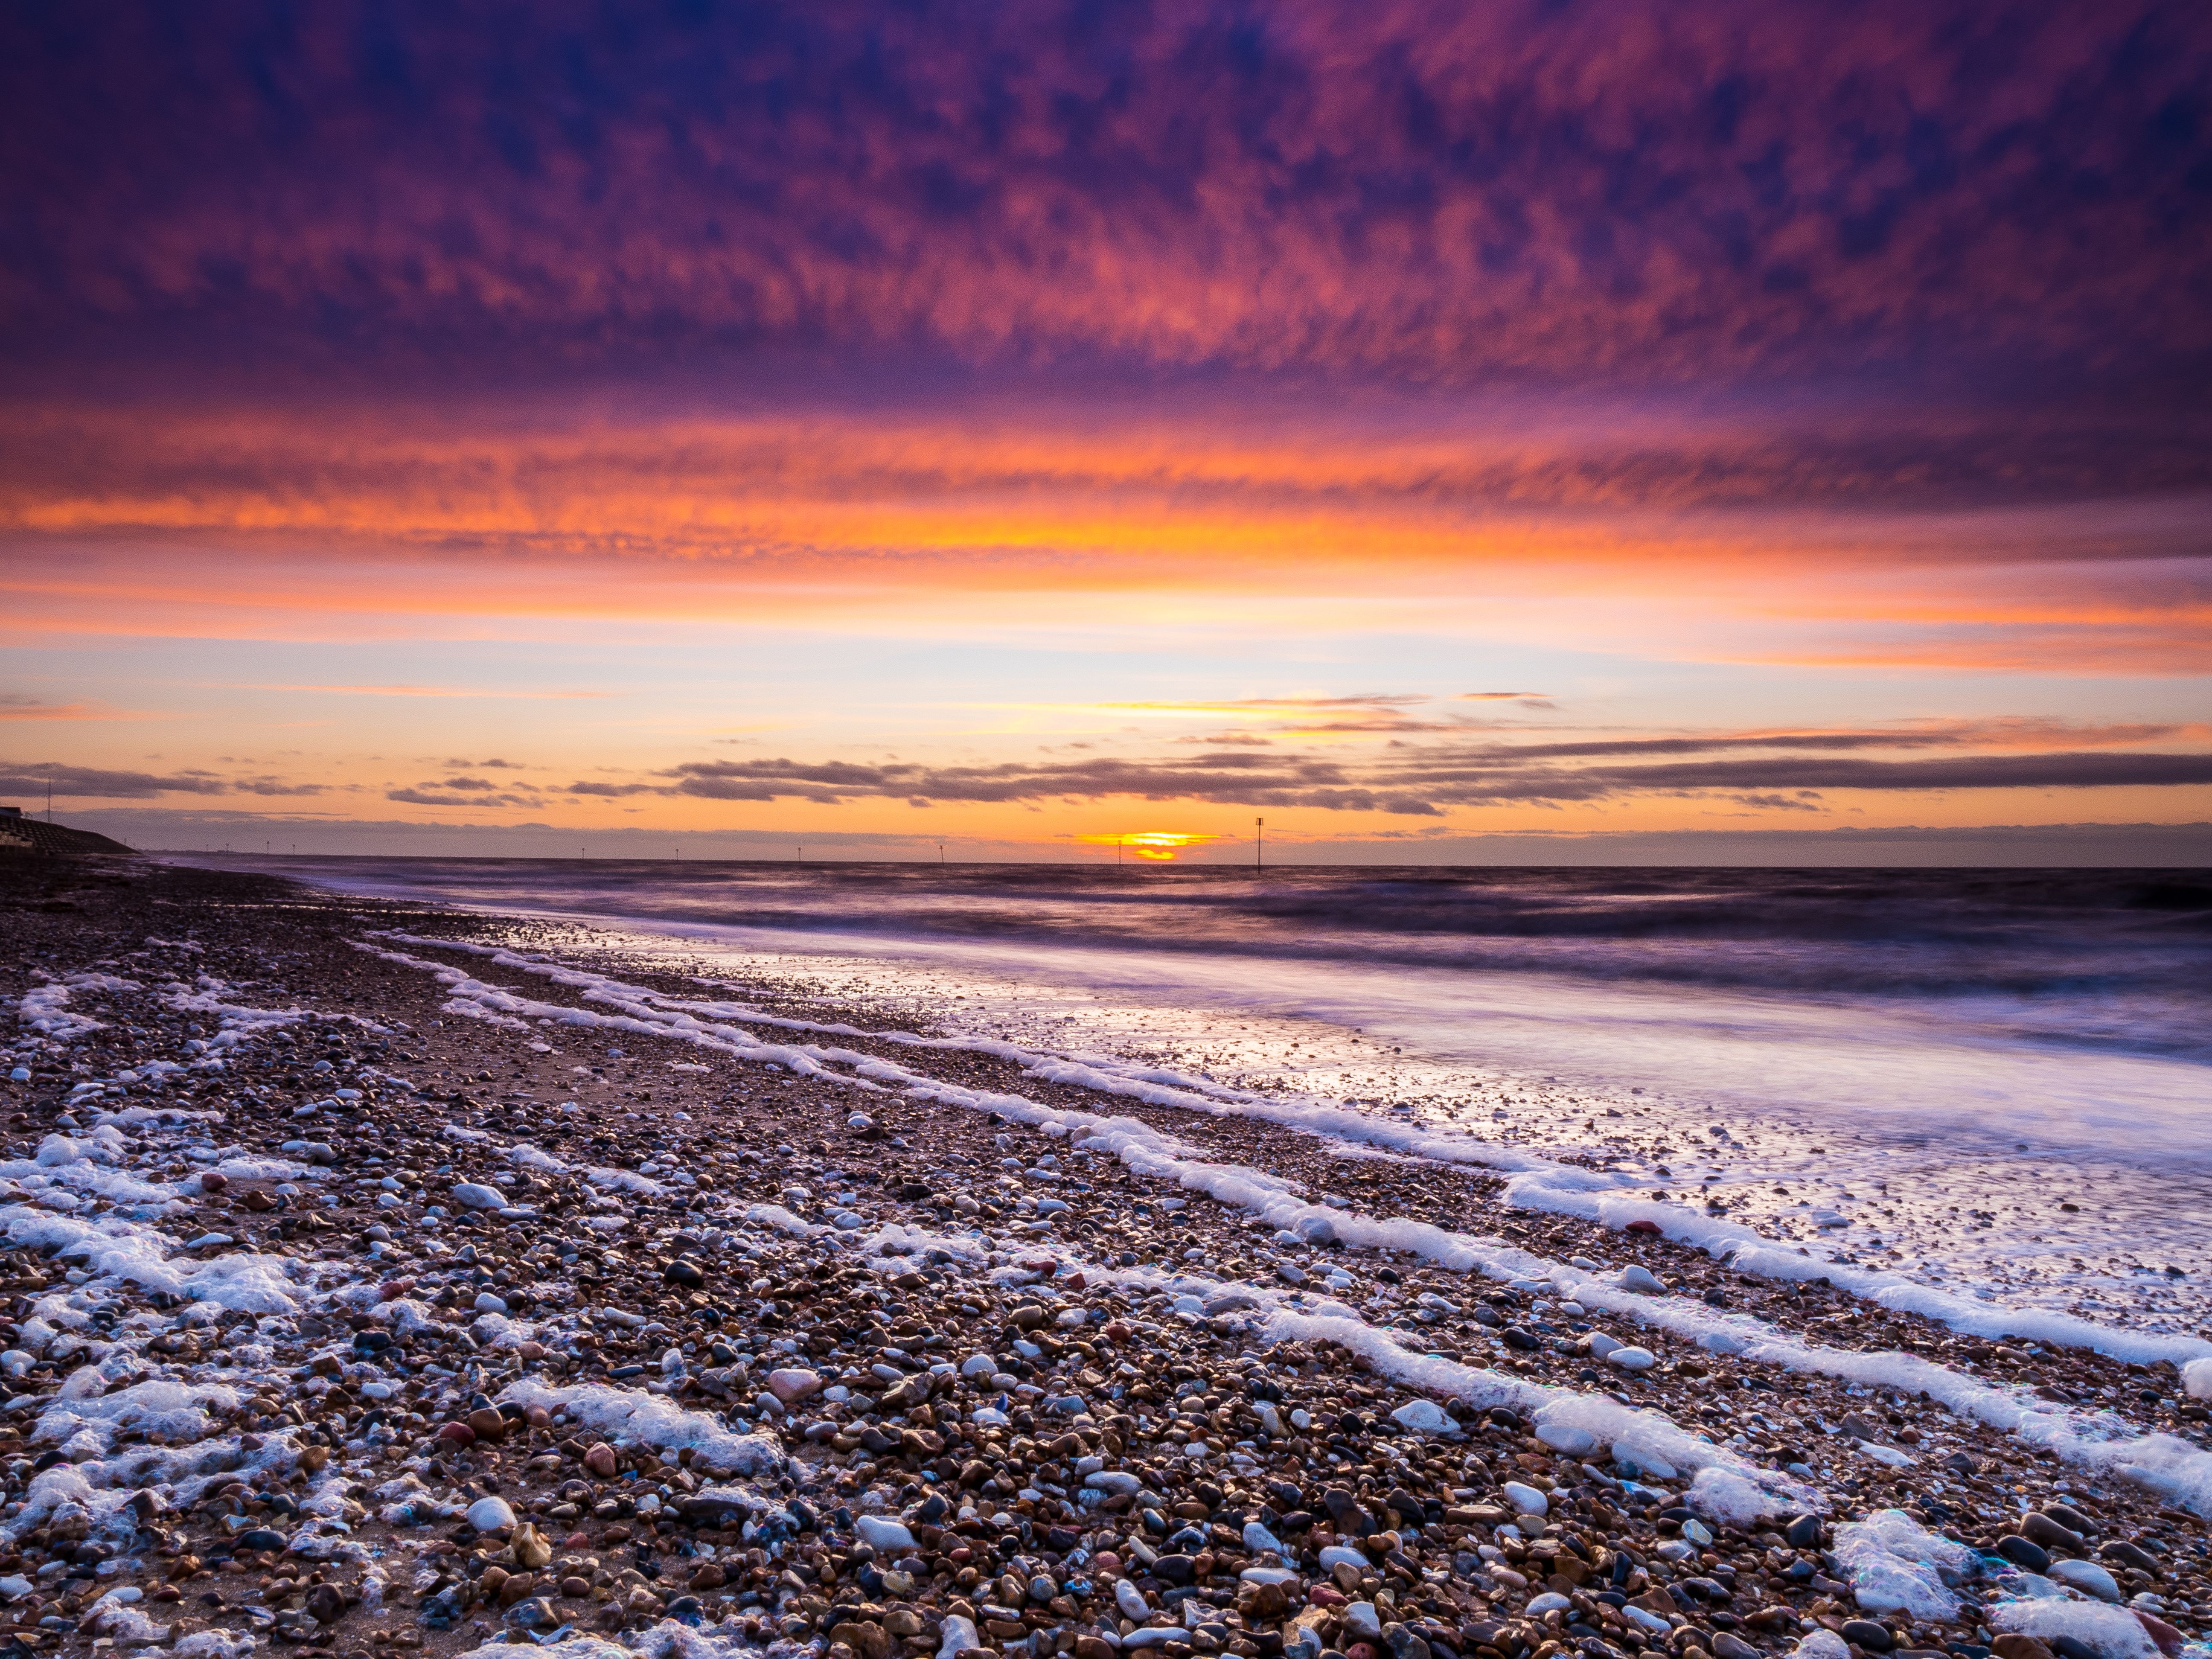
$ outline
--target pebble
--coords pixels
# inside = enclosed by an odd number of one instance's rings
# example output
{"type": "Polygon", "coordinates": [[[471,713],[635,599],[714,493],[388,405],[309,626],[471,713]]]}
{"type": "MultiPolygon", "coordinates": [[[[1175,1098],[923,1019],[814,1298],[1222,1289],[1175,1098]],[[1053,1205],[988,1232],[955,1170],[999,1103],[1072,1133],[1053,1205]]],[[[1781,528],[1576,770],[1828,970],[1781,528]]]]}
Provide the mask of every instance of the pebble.
{"type": "Polygon", "coordinates": [[[910,1550],[916,1547],[915,1539],[908,1526],[880,1516],[864,1515],[858,1517],[854,1523],[856,1534],[864,1541],[878,1550],[895,1548],[910,1550]]]}
{"type": "Polygon", "coordinates": [[[1524,1515],[1542,1516],[1549,1512],[1549,1500],[1546,1493],[1535,1488],[1516,1481],[1506,1481],[1501,1488],[1502,1494],[1515,1510],[1524,1515]]]}
{"type": "Polygon", "coordinates": [[[1409,1431],[1426,1434],[1449,1434],[1456,1432],[1456,1425],[1448,1413],[1432,1401],[1419,1399],[1407,1403],[1391,1413],[1391,1419],[1409,1431]]]}
{"type": "Polygon", "coordinates": [[[823,1387],[822,1378],[813,1370],[798,1368],[782,1368],[769,1372],[766,1380],[768,1389],[780,1401],[787,1407],[813,1395],[823,1387]]]}
{"type": "Polygon", "coordinates": [[[1534,1432],[1535,1437],[1554,1450],[1572,1457],[1579,1458],[1588,1455],[1597,1445],[1596,1437],[1586,1430],[1570,1425],[1539,1425],[1534,1432]]]}
{"type": "Polygon", "coordinates": [[[2040,1511],[2032,1511],[2023,1516],[2020,1527],[2021,1535],[2047,1550],[2055,1549],[2078,1553],[2083,1547],[2083,1539],[2079,1533],[2063,1525],[2052,1516],[2040,1511]]]}
{"type": "Polygon", "coordinates": [[[1997,1540],[1995,1547],[1997,1553],[2032,1572],[2044,1573],[2051,1566],[2051,1559],[2046,1552],[2024,1537],[2015,1534],[2008,1534],[1997,1540]]]}
{"type": "Polygon", "coordinates": [[[2123,1599],[2119,1587],[2111,1573],[2102,1567],[2087,1560],[2074,1559],[2052,1561],[2046,1570],[2047,1577],[2107,1601],[2117,1602],[2123,1599]]]}

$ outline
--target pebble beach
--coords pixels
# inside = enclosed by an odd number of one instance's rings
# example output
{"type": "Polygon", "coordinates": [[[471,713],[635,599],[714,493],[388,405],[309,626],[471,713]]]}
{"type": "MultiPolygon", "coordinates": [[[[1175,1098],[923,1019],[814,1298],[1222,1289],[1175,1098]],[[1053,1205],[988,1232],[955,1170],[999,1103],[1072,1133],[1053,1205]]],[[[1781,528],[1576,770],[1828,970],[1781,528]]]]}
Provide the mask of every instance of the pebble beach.
{"type": "Polygon", "coordinates": [[[1242,1659],[1535,1659],[1946,1653],[1961,1659],[2136,1659],[2207,1653],[2212,1341],[2047,1319],[2026,1337],[1948,1297],[1898,1297],[1797,1251],[1724,1243],[1655,1214],[1550,1212],[1511,1202],[1510,1173],[1195,1101],[954,1033],[924,1006],[851,1006],[796,971],[736,986],[588,927],[133,860],[51,859],[0,866],[7,1052],[1,1164],[0,1638],[28,1652],[157,1648],[221,1658],[291,1646],[349,1656],[554,1645],[571,1653],[848,1658],[1232,1654],[1242,1659]]]}

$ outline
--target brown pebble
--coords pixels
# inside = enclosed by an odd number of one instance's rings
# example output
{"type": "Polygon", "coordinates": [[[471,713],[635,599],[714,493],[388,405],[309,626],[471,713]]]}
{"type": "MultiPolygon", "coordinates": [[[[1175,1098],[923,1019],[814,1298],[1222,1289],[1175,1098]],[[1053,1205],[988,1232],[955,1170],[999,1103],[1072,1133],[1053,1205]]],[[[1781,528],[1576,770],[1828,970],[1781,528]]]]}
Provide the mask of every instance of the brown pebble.
{"type": "Polygon", "coordinates": [[[465,1420],[466,1425],[478,1439],[495,1444],[502,1443],[509,1431],[507,1419],[496,1407],[484,1407],[471,1412],[465,1420]]]}
{"type": "Polygon", "coordinates": [[[2083,1540],[2078,1534],[2039,1511],[2031,1511],[2024,1516],[2021,1527],[2021,1534],[2047,1549],[2054,1547],[2077,1553],[2082,1549],[2083,1540]]]}

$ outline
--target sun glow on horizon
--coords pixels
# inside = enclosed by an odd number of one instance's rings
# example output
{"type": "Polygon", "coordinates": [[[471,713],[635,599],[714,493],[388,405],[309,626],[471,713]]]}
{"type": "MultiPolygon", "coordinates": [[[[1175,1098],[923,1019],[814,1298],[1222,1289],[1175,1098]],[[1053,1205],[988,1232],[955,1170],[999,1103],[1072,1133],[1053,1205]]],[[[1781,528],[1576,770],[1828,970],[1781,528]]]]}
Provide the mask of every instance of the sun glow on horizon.
{"type": "Polygon", "coordinates": [[[1081,834],[1073,838],[1081,843],[1120,849],[1146,861],[1173,861],[1180,852],[1237,838],[1216,833],[1149,830],[1131,832],[1081,834]]]}

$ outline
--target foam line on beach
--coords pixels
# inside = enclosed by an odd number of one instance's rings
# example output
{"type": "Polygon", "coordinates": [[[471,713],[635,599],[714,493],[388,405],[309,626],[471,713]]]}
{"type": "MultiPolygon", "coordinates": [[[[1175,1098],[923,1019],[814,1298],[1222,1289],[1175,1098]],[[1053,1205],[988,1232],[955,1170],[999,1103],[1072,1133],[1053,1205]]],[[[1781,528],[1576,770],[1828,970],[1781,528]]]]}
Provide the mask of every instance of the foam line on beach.
{"type": "Polygon", "coordinates": [[[30,969],[31,976],[40,981],[17,999],[17,1017],[30,1029],[50,1039],[68,1042],[104,1028],[103,1023],[69,1007],[74,993],[80,990],[128,991],[141,988],[136,981],[88,970],[57,978],[41,968],[30,969]]]}
{"type": "Polygon", "coordinates": [[[1405,1251],[1449,1269],[1501,1280],[1548,1279],[1565,1298],[1595,1305],[1748,1361],[1914,1395],[1923,1393],[1954,1413],[2016,1436],[2072,1463],[2124,1476],[2201,1513],[2212,1513],[2212,1455],[2174,1437],[2144,1433],[2113,1413],[2080,1413],[1974,1379],[1932,1361],[1891,1350],[1865,1353],[1804,1341],[1753,1318],[1723,1316],[1692,1304],[1604,1286],[1597,1278],[1522,1251],[1418,1222],[1267,1198],[1243,1170],[1153,1156],[1141,1142],[1124,1142],[1111,1128],[1092,1131],[1135,1170],[1176,1180],[1226,1202],[1238,1203],[1289,1231],[1307,1221],[1324,1220],[1344,1242],[1405,1251]]]}
{"type": "MultiPolygon", "coordinates": [[[[1790,1477],[1757,1467],[1656,1410],[1624,1406],[1602,1395],[1528,1382],[1497,1370],[1413,1350],[1340,1303],[1303,1306],[1301,1294],[1192,1273],[1101,1265],[1056,1246],[1048,1252],[1054,1268],[1038,1270],[1037,1279],[1048,1285],[1053,1271],[1079,1273],[1085,1285],[1102,1283],[1164,1296],[1193,1295],[1209,1302],[1227,1298],[1239,1304],[1232,1312],[1260,1314],[1255,1336],[1265,1345],[1292,1341],[1331,1343],[1362,1357],[1378,1372],[1415,1389],[1464,1401],[1480,1410],[1506,1406],[1538,1423],[1583,1429],[1616,1451],[1659,1459],[1685,1472],[1716,1468],[1751,1483],[1771,1499],[1773,1514],[1826,1508],[1819,1492],[1790,1477]]],[[[929,1234],[921,1229],[884,1230],[859,1245],[862,1251],[910,1255],[937,1248],[965,1256],[989,1255],[977,1240],[929,1234]]],[[[1024,1247],[1012,1245],[1006,1251],[1020,1262],[1024,1247]]]]}
{"type": "MultiPolygon", "coordinates": [[[[190,1508],[215,1489],[240,1477],[279,1476],[300,1468],[306,1443],[294,1425],[276,1423],[252,1436],[216,1429],[210,1413],[289,1385],[296,1365],[275,1363],[272,1342],[292,1338],[292,1321],[306,1314],[368,1304],[392,1319],[416,1304],[380,1302],[355,1269],[238,1250],[208,1255],[151,1226],[110,1215],[94,1221],[14,1204],[0,1207],[0,1234],[13,1246],[51,1250],[92,1275],[70,1294],[39,1297],[17,1340],[30,1348],[80,1361],[40,1407],[30,1439],[53,1446],[70,1460],[34,1477],[20,1511],[0,1521],[0,1541],[80,1518],[91,1534],[127,1547],[142,1534],[131,1496],[149,1489],[172,1508],[190,1508]],[[233,1364],[216,1368],[159,1363],[147,1348],[161,1330],[210,1323],[213,1309],[253,1315],[254,1339],[232,1349],[233,1364]],[[72,1301],[123,1279],[186,1301],[168,1320],[122,1326],[105,1336],[72,1301]],[[158,1432],[168,1443],[116,1444],[125,1430],[158,1432]]],[[[595,1424],[617,1425],[650,1444],[695,1446],[715,1466],[750,1474],[780,1474],[787,1465],[779,1449],[647,1392],[607,1382],[561,1391],[525,1382],[502,1396],[557,1403],[595,1424]]],[[[344,1546],[313,1534],[367,1465],[333,1463],[299,1501],[307,1527],[293,1547],[307,1555],[344,1546]]],[[[344,1378],[382,1380],[375,1368],[343,1362],[344,1378]]],[[[357,1457],[368,1443],[356,1440],[343,1449],[357,1457]]]]}
{"type": "MultiPolygon", "coordinates": [[[[2026,1340],[2090,1352],[2125,1363],[2185,1364],[2212,1355],[2212,1340],[2126,1329],[2055,1311],[2008,1307],[1944,1291],[1903,1275],[1844,1263],[1779,1243],[1749,1227],[1622,1190],[1627,1180],[1465,1136],[1381,1120],[1344,1104],[1287,1104],[1153,1067],[1131,1073],[1096,1057],[1071,1060],[994,1039],[928,1037],[900,1031],[874,1032],[765,1014],[742,1004],[677,997],[501,947],[394,933],[378,935],[413,945],[455,950],[579,989],[587,997],[617,1003],[650,1024],[705,1018],[728,1032],[733,1020],[933,1050],[986,1054],[1018,1065],[1041,1079],[1208,1115],[1250,1116],[1320,1138],[1438,1162],[1487,1167],[1505,1175],[1505,1200],[1512,1207],[1574,1216],[1619,1231],[1639,1220],[1656,1226],[1670,1239],[1699,1247],[1738,1271],[1786,1283],[1820,1279],[1885,1309],[1918,1315],[1972,1336],[2026,1340]]],[[[800,1044],[798,1053],[849,1063],[860,1055],[800,1044]]]]}
{"type": "MultiPolygon", "coordinates": [[[[1241,1166],[1223,1164],[1137,1121],[1048,1108],[1025,1097],[941,1082],[877,1057],[814,1045],[769,1044],[735,1027],[705,1024],[694,1015],[656,1009],[620,981],[501,953],[501,964],[558,979],[627,1012],[612,1016],[528,998],[480,981],[458,969],[362,944],[356,947],[435,974],[451,994],[485,1000],[512,1017],[551,1018],[679,1038],[738,1057],[792,1066],[794,1060],[833,1079],[823,1063],[854,1065],[866,1081],[910,1095],[1073,1133],[1079,1127],[1136,1172],[1173,1181],[1290,1230],[1301,1221],[1323,1220],[1346,1242],[1404,1251],[1455,1271],[1505,1279],[1548,1277],[1562,1270],[1543,1258],[1402,1218],[1379,1218],[1306,1202],[1297,1195],[1297,1182],[1241,1166]]],[[[2147,1435],[2112,1414],[2054,1411],[1928,1361],[1892,1352],[1869,1355],[1802,1342],[1753,1320],[1720,1318],[1663,1300],[1618,1291],[1616,1310],[1692,1340],[1725,1335],[1751,1361],[1929,1395],[1958,1413],[2020,1437],[2065,1460],[2120,1474],[2201,1512],[2212,1512],[2212,1456],[2169,1436],[2147,1435]]]]}

